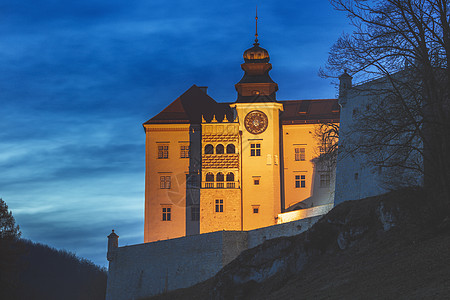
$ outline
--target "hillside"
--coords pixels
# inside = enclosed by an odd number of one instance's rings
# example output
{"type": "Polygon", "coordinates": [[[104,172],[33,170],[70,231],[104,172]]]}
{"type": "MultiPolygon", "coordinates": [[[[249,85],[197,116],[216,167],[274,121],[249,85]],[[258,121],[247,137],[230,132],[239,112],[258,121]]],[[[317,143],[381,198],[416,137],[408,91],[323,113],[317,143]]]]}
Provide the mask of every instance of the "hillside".
{"type": "Polygon", "coordinates": [[[255,248],[245,251],[237,258],[221,270],[215,277],[187,289],[181,289],[149,299],[359,299],[363,298],[376,299],[421,299],[425,298],[444,299],[450,295],[450,250],[450,223],[441,209],[435,209],[423,191],[411,189],[393,192],[386,195],[342,203],[327,214],[307,232],[297,236],[270,240],[255,248]]]}
{"type": "Polygon", "coordinates": [[[63,250],[57,250],[48,246],[21,239],[14,241],[0,240],[0,246],[2,255],[0,257],[0,299],[10,300],[8,299],[26,300],[31,299],[38,300],[42,299],[49,300],[57,300],[61,299],[70,300],[102,300],[105,298],[106,284],[106,271],[100,268],[87,260],[78,258],[73,254],[63,250]]]}

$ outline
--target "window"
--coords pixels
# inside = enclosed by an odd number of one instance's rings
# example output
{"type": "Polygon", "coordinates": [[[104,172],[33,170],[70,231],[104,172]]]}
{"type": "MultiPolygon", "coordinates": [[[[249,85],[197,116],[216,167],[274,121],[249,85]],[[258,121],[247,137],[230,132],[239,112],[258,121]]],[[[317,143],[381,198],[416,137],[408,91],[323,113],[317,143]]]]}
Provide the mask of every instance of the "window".
{"type": "Polygon", "coordinates": [[[258,214],[259,212],[259,205],[255,205],[251,207],[253,208],[252,209],[254,214],[258,214]]]}
{"type": "Polygon", "coordinates": [[[223,212],[223,199],[216,199],[215,202],[215,212],[223,212]]]}
{"type": "Polygon", "coordinates": [[[216,187],[219,188],[224,188],[224,174],[220,172],[218,174],[217,172],[216,179],[217,183],[216,187]]]}
{"type": "Polygon", "coordinates": [[[305,148],[301,148],[297,147],[295,149],[295,161],[305,161],[305,148]]]}
{"type": "Polygon", "coordinates": [[[214,180],[214,174],[210,172],[209,171],[206,175],[206,181],[209,182],[213,182],[214,180]]]}
{"type": "Polygon", "coordinates": [[[306,184],[306,175],[295,175],[295,188],[305,188],[306,184]]]}
{"type": "Polygon", "coordinates": [[[199,221],[200,219],[200,209],[199,205],[192,205],[191,208],[191,221],[199,221]]]}
{"type": "Polygon", "coordinates": [[[261,144],[257,143],[252,143],[251,146],[251,156],[261,156],[261,144]]]}
{"type": "Polygon", "coordinates": [[[234,154],[235,152],[235,145],[231,144],[229,144],[228,146],[227,144],[226,150],[227,154],[234,154]]]}
{"type": "Polygon", "coordinates": [[[319,146],[319,150],[320,154],[321,154],[325,153],[329,151],[330,148],[331,150],[332,144],[331,142],[323,142],[321,146],[319,146]]]}
{"type": "Polygon", "coordinates": [[[163,189],[170,189],[171,187],[171,176],[160,176],[160,188],[163,189]]]}
{"type": "Polygon", "coordinates": [[[209,144],[205,146],[204,150],[205,154],[213,154],[214,150],[214,149],[213,145],[209,144]]]}
{"type": "Polygon", "coordinates": [[[162,207],[162,221],[171,221],[171,207],[165,206],[167,207],[162,207]]]}
{"type": "Polygon", "coordinates": [[[330,187],[330,174],[320,174],[320,188],[325,188],[330,187]]]}
{"type": "Polygon", "coordinates": [[[189,158],[189,146],[187,145],[181,145],[180,148],[180,158],[189,158]]]}
{"type": "Polygon", "coordinates": [[[253,178],[254,184],[255,185],[259,185],[260,183],[260,178],[253,178]]]}
{"type": "Polygon", "coordinates": [[[216,146],[216,154],[224,154],[224,146],[220,144],[216,146]]]}
{"type": "Polygon", "coordinates": [[[205,187],[206,188],[214,188],[214,174],[212,172],[208,172],[205,177],[205,182],[206,180],[205,187]]]}
{"type": "Polygon", "coordinates": [[[168,159],[169,146],[167,145],[158,145],[158,159],[168,159]]]}
{"type": "Polygon", "coordinates": [[[224,174],[220,172],[218,173],[217,173],[216,177],[216,181],[224,181],[224,174]]]}
{"type": "Polygon", "coordinates": [[[227,173],[226,177],[226,181],[234,181],[234,173],[230,172],[228,173],[227,173]]]}

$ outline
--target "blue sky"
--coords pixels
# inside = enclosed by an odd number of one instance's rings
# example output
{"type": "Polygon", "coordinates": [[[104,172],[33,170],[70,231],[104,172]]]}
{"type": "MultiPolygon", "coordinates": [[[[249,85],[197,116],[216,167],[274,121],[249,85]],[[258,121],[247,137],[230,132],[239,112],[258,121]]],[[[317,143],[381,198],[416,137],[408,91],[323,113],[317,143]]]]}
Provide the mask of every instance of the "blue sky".
{"type": "Polygon", "coordinates": [[[258,29],[261,46],[269,51],[273,68],[270,75],[279,86],[278,100],[335,98],[336,91],[330,80],[318,78],[318,69],[325,64],[330,47],[342,33],[351,31],[345,15],[333,10],[328,1],[225,1],[95,0],[0,0],[0,162],[0,196],[9,206],[22,230],[23,237],[61,249],[69,250],[102,266],[106,265],[106,237],[113,228],[119,235],[120,246],[143,242],[143,227],[145,136],[142,124],[165,107],[193,84],[208,86],[208,94],[221,103],[236,100],[234,85],[244,75],[240,67],[244,50],[251,47],[254,39],[254,12],[257,3],[259,19],[258,29]]]}

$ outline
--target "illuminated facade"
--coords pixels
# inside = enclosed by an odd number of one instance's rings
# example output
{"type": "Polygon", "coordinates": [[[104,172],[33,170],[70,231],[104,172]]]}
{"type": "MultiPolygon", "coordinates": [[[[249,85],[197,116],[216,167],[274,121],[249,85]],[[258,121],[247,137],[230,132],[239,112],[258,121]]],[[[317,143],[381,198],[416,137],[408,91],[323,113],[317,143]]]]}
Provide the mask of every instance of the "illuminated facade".
{"type": "Polygon", "coordinates": [[[207,94],[205,87],[193,86],[158,114],[144,124],[146,136],[145,228],[145,242],[149,242],[202,233],[224,230],[250,230],[279,223],[284,213],[295,210],[321,206],[333,203],[334,171],[314,163],[322,148],[315,137],[315,129],[318,123],[328,122],[339,123],[339,107],[336,99],[278,101],[275,96],[279,86],[268,75],[272,67],[268,52],[259,46],[257,38],[253,47],[244,52],[243,77],[235,86],[238,100],[228,103],[218,103],[207,94]]]}

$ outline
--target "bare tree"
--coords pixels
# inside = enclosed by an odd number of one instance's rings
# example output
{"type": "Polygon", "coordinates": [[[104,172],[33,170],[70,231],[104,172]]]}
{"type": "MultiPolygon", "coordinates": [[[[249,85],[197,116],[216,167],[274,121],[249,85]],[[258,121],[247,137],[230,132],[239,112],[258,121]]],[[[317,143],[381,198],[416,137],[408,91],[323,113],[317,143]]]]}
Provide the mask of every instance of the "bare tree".
{"type": "Polygon", "coordinates": [[[370,84],[361,84],[351,89],[372,99],[363,111],[356,112],[358,121],[354,130],[361,133],[361,138],[345,151],[357,151],[368,154],[373,165],[396,171],[402,169],[423,174],[425,187],[444,195],[447,203],[450,203],[450,103],[449,99],[450,79],[450,3],[446,0],[330,0],[336,9],[346,12],[355,30],[352,34],[344,34],[332,47],[329,58],[322,75],[328,77],[337,77],[346,68],[358,80],[371,80],[370,84]]]}

